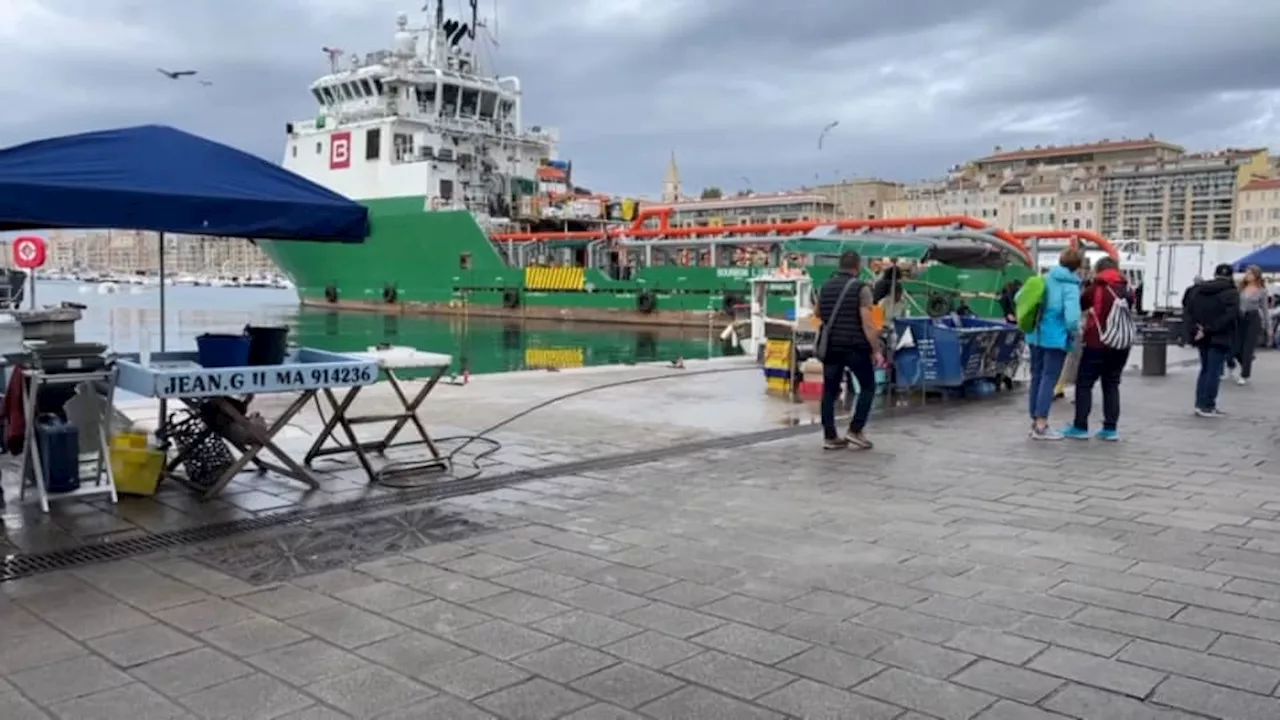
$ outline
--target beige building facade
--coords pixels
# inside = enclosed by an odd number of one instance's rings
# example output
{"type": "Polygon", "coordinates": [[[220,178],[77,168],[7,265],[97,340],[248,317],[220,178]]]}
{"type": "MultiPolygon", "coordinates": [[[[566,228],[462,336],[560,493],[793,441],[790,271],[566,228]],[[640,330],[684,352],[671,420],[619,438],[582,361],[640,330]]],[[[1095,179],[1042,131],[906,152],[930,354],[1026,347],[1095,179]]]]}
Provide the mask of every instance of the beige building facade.
{"type": "Polygon", "coordinates": [[[812,191],[825,197],[834,203],[838,217],[846,219],[876,219],[886,217],[886,205],[902,198],[904,194],[903,184],[876,179],[860,179],[816,186],[812,191]]]}
{"type": "Polygon", "coordinates": [[[1255,178],[1243,186],[1238,193],[1238,206],[1236,210],[1236,238],[1241,241],[1262,243],[1267,242],[1280,242],[1280,179],[1255,178]]]}
{"type": "MultiPolygon", "coordinates": [[[[56,231],[45,234],[48,246],[46,270],[56,272],[151,274],[158,272],[160,258],[158,233],[146,231],[56,231]]],[[[276,266],[256,245],[245,239],[167,234],[165,238],[165,269],[168,276],[183,274],[240,277],[278,272],[276,266]]],[[[11,263],[11,252],[7,245],[3,249],[3,261],[6,266],[11,263]]]]}

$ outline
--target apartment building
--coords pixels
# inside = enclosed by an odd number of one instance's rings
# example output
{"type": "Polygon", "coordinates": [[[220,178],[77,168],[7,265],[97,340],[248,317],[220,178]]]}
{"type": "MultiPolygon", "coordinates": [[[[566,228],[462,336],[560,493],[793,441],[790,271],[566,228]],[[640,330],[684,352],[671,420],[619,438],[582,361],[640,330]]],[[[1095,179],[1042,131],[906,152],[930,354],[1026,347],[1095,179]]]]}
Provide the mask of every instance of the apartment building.
{"type": "Polygon", "coordinates": [[[1184,155],[1176,159],[1117,165],[1107,168],[1099,183],[1101,199],[1100,233],[1115,240],[1176,240],[1209,241],[1234,239],[1237,192],[1256,176],[1270,175],[1270,159],[1266,149],[1228,149],[1221,151],[1184,155]]]}
{"type": "Polygon", "coordinates": [[[835,204],[837,214],[842,218],[859,219],[875,219],[885,217],[886,204],[902,198],[904,193],[904,186],[900,183],[876,179],[858,179],[817,186],[811,191],[825,197],[835,204]]]}
{"type": "Polygon", "coordinates": [[[971,161],[968,165],[982,173],[1019,172],[1063,166],[1070,166],[1092,172],[1101,171],[1112,164],[1171,160],[1181,156],[1185,151],[1182,147],[1149,136],[1143,139],[1103,140],[1099,142],[1074,145],[1056,146],[1051,145],[1006,150],[1000,146],[995,146],[993,154],[971,161]]]}
{"type": "Polygon", "coordinates": [[[1248,242],[1280,242],[1280,179],[1256,178],[1243,185],[1238,192],[1235,224],[1237,240],[1248,242]]]}
{"type": "MultiPolygon", "coordinates": [[[[52,270],[90,272],[135,273],[153,273],[159,270],[159,237],[154,231],[56,231],[48,234],[48,256],[46,267],[52,270]]],[[[245,239],[165,234],[165,268],[167,274],[204,274],[238,276],[277,272],[274,263],[254,244],[245,239]]],[[[6,264],[11,259],[7,248],[3,254],[6,264]]]]}
{"type": "Polygon", "coordinates": [[[839,217],[837,204],[825,195],[811,191],[774,193],[754,193],[745,195],[712,199],[677,202],[669,205],[672,210],[672,225],[679,227],[710,227],[832,219],[839,217]]]}

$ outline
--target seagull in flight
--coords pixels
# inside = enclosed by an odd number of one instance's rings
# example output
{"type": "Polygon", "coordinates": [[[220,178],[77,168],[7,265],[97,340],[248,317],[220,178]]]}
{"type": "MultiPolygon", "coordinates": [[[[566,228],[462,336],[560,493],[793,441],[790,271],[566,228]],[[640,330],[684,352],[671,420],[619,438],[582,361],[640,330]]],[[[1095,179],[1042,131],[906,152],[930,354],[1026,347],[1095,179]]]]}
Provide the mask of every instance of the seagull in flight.
{"type": "Polygon", "coordinates": [[[208,87],[213,85],[213,82],[208,80],[201,80],[199,81],[202,86],[208,87]]]}
{"type": "Polygon", "coordinates": [[[193,76],[197,74],[197,71],[192,70],[170,71],[160,68],[156,68],[157,72],[162,74],[171,79],[175,80],[187,76],[193,76]]]}

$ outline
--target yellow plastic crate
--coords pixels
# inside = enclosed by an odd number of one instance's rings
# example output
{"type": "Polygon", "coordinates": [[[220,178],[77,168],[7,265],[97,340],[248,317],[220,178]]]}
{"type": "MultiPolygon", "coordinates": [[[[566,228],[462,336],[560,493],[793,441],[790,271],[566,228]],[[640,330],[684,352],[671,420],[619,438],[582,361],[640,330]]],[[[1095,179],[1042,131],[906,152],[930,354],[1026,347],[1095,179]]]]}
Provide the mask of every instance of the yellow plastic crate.
{"type": "Polygon", "coordinates": [[[147,447],[147,438],[144,433],[119,433],[112,438],[109,457],[117,491],[122,494],[144,496],[154,495],[161,479],[167,457],[164,451],[147,447]]]}

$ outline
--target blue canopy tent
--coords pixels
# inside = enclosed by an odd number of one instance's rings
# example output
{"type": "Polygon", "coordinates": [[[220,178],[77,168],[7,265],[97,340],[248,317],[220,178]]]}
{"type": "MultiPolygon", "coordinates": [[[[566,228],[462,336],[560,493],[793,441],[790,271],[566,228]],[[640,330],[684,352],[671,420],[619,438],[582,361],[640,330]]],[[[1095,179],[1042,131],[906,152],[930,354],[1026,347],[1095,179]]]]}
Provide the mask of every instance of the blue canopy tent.
{"type": "MultiPolygon", "coordinates": [[[[276,165],[236,149],[166,126],[149,125],[44,139],[0,150],[0,231],[74,228],[89,229],[121,228],[160,232],[160,272],[164,272],[164,233],[306,241],[363,242],[370,231],[367,208],[276,165]]],[[[160,286],[161,323],[160,348],[165,350],[164,285],[160,286]]]]}
{"type": "Polygon", "coordinates": [[[1233,263],[1233,270],[1238,273],[1243,272],[1251,265],[1256,265],[1265,273],[1280,273],[1280,244],[1270,244],[1255,250],[1233,263]]]}

